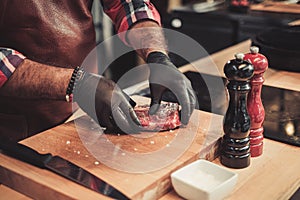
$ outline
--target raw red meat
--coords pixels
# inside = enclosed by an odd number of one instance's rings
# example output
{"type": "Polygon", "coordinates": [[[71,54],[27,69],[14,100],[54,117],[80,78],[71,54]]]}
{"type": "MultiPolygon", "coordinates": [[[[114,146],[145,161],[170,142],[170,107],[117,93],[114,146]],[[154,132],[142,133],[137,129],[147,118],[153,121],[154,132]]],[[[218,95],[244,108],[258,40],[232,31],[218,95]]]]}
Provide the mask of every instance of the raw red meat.
{"type": "Polygon", "coordinates": [[[181,124],[179,116],[179,105],[176,103],[167,102],[169,103],[161,103],[160,107],[156,114],[154,115],[149,115],[148,110],[149,112],[149,105],[144,105],[136,106],[134,109],[142,125],[146,130],[151,131],[162,131],[174,129],[180,126],[181,124]]]}

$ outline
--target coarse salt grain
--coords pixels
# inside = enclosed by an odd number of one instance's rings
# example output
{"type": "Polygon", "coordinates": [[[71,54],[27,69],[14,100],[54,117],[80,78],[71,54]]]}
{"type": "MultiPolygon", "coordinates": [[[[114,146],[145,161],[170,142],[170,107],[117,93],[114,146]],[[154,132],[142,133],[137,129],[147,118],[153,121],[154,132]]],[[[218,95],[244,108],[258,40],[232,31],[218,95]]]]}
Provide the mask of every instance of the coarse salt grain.
{"type": "Polygon", "coordinates": [[[100,163],[97,161],[94,162],[95,165],[99,165],[100,163]]]}
{"type": "Polygon", "coordinates": [[[66,141],[66,143],[68,146],[71,142],[70,141],[66,141]]]}

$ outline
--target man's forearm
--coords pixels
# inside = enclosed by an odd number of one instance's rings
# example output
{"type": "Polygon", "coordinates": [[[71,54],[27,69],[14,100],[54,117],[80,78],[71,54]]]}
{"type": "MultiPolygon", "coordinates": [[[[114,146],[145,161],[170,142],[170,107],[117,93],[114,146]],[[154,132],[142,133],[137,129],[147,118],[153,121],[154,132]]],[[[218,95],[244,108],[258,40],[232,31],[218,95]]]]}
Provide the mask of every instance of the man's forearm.
{"type": "Polygon", "coordinates": [[[35,62],[28,59],[26,59],[19,66],[10,78],[0,89],[0,94],[3,96],[8,96],[21,98],[32,99],[50,99],[63,100],[65,99],[66,89],[73,71],[73,69],[69,69],[50,66],[35,62]]]}
{"type": "Polygon", "coordinates": [[[161,28],[156,22],[152,21],[148,20],[150,21],[142,21],[135,24],[129,31],[127,37],[129,43],[145,61],[148,55],[148,54],[154,51],[159,51],[165,53],[167,53],[167,48],[163,32],[161,28]]]}

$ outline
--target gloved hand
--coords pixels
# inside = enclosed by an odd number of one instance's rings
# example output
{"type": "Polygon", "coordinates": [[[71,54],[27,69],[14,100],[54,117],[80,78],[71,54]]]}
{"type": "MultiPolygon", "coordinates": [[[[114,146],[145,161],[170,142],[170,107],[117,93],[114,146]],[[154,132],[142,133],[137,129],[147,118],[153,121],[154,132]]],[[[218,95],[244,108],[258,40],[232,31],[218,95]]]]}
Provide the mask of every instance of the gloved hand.
{"type": "Polygon", "coordinates": [[[101,126],[106,128],[106,131],[121,131],[124,133],[134,133],[139,131],[139,121],[133,109],[135,102],[127,95],[112,81],[100,75],[84,72],[76,83],[74,90],[73,97],[80,107],[101,126]]]}
{"type": "Polygon", "coordinates": [[[163,53],[159,52],[153,52],[148,55],[147,60],[150,70],[150,77],[149,77],[151,97],[151,107],[148,114],[154,114],[158,109],[162,99],[164,93],[169,90],[175,95],[178,102],[181,106],[181,122],[186,125],[187,124],[194,109],[196,105],[196,96],[190,82],[174,65],[170,60],[168,56],[163,53]]]}

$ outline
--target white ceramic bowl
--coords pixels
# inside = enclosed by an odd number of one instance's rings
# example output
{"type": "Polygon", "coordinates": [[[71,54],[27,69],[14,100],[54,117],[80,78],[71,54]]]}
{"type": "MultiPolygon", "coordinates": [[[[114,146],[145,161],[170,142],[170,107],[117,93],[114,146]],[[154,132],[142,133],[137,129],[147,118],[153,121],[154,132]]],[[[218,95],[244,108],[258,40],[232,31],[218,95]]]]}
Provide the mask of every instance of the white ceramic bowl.
{"type": "Polygon", "coordinates": [[[216,200],[225,198],[226,196],[230,194],[236,184],[238,175],[226,168],[205,160],[200,159],[176,171],[171,174],[171,178],[172,184],[177,194],[186,199],[193,200],[216,200]]]}

